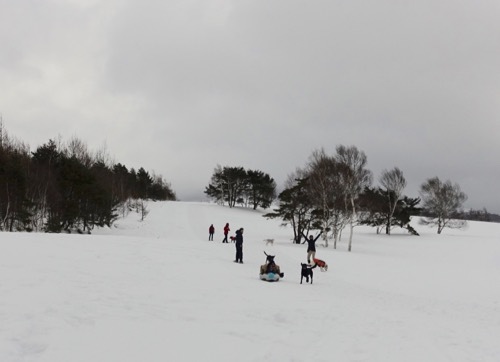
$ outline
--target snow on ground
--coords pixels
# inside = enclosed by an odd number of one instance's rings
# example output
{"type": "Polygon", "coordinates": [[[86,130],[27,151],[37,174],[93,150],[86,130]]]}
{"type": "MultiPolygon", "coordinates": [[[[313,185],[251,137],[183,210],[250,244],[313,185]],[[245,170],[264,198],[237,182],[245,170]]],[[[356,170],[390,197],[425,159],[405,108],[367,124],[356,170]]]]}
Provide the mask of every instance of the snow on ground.
{"type": "Polygon", "coordinates": [[[355,228],[352,253],[346,251],[346,239],[336,249],[318,246],[317,256],[330,264],[328,272],[315,271],[313,284],[300,284],[300,263],[306,260],[306,246],[291,244],[291,230],[280,226],[280,221],[262,218],[264,212],[238,208],[233,209],[206,203],[158,202],[149,204],[150,213],[142,223],[137,214],[131,214],[112,228],[97,230],[91,235],[0,233],[0,361],[74,362],[87,361],[354,361],[500,361],[500,224],[472,222],[466,230],[445,230],[443,235],[413,222],[413,226],[422,234],[418,237],[399,232],[389,236],[376,234],[372,228],[355,228]],[[233,231],[244,226],[244,264],[234,264],[235,244],[222,244],[222,227],[228,221],[233,231]],[[258,279],[259,265],[265,261],[264,250],[274,255],[286,277],[277,283],[264,282],[258,279]],[[208,227],[212,222],[217,229],[213,243],[208,241],[208,227]],[[275,238],[274,246],[265,246],[265,238],[275,238]]]}

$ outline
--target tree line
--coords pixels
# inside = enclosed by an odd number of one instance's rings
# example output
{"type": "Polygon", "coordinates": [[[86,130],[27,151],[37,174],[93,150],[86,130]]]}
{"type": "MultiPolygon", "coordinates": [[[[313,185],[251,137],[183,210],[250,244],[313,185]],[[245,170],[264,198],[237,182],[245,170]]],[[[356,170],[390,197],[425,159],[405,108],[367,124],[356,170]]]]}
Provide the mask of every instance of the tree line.
{"type": "Polygon", "coordinates": [[[31,153],[28,145],[9,136],[0,119],[0,231],[37,231],[56,232],[77,230],[81,232],[89,232],[96,226],[110,225],[126,207],[130,207],[130,199],[175,200],[176,196],[171,187],[161,176],[151,174],[141,167],[137,171],[120,163],[112,163],[104,150],[92,153],[81,140],[74,138],[67,142],[50,140],[31,153]]]}
{"type": "Polygon", "coordinates": [[[437,177],[427,179],[420,187],[420,197],[413,198],[403,195],[407,182],[402,171],[397,167],[382,172],[378,179],[379,186],[373,186],[373,174],[367,167],[367,158],[365,153],[354,146],[338,145],[334,155],[329,155],[322,149],[313,152],[305,166],[297,169],[288,176],[283,190],[277,195],[274,181],[270,176],[261,172],[267,178],[259,185],[267,185],[266,192],[262,198],[249,190],[260,190],[252,185],[247,172],[241,167],[217,167],[205,192],[210,197],[218,202],[232,207],[237,203],[266,208],[276,200],[277,207],[263,217],[281,219],[284,224],[292,226],[294,242],[301,243],[303,235],[315,231],[323,231],[322,236],[326,247],[332,241],[335,249],[345,229],[349,231],[348,251],[352,249],[353,228],[358,225],[369,225],[376,228],[377,233],[384,232],[389,235],[395,227],[403,228],[413,235],[419,235],[414,225],[410,225],[412,215],[422,215],[421,223],[436,226],[439,234],[445,228],[458,228],[463,227],[468,216],[474,215],[478,218],[490,215],[486,210],[479,212],[465,212],[462,208],[467,196],[458,185],[448,180],[442,181],[437,177]],[[259,203],[263,198],[265,203],[259,203]]]}
{"type": "Polygon", "coordinates": [[[209,183],[204,192],[211,199],[220,204],[226,204],[231,208],[238,204],[246,206],[250,206],[255,210],[257,207],[268,208],[276,198],[276,182],[266,173],[262,171],[250,169],[246,170],[242,167],[233,167],[217,165],[209,183]]]}

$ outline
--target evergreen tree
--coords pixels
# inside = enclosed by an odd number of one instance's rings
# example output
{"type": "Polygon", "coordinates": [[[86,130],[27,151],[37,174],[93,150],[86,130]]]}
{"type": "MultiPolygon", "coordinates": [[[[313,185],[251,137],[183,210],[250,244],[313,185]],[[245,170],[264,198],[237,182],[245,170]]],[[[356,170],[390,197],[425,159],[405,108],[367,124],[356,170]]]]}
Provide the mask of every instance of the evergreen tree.
{"type": "Polygon", "coordinates": [[[262,216],[273,219],[275,218],[279,218],[283,220],[285,225],[289,223],[292,227],[294,234],[294,242],[298,244],[301,242],[302,234],[308,234],[311,227],[319,223],[318,215],[311,201],[308,191],[307,179],[297,179],[295,183],[281,192],[278,197],[279,203],[279,207],[272,212],[262,216]]]}
{"type": "Polygon", "coordinates": [[[153,179],[145,169],[141,167],[137,172],[136,179],[136,185],[138,193],[138,197],[142,199],[147,199],[150,188],[153,182],[153,179]]]}
{"type": "Polygon", "coordinates": [[[420,210],[417,206],[420,201],[419,197],[414,199],[404,196],[399,198],[393,213],[390,216],[390,210],[387,206],[387,196],[386,191],[381,188],[373,188],[367,187],[364,192],[360,195],[359,202],[361,215],[360,220],[361,224],[368,225],[376,227],[378,234],[382,228],[386,228],[389,222],[391,227],[398,226],[406,229],[413,234],[417,234],[415,230],[410,226],[411,216],[418,215],[420,210]]]}
{"type": "Polygon", "coordinates": [[[272,203],[276,197],[276,184],[273,178],[269,175],[261,171],[247,170],[248,186],[248,191],[250,203],[252,204],[254,210],[259,206],[265,209],[269,207],[272,203]]]}
{"type": "Polygon", "coordinates": [[[241,202],[249,188],[249,183],[246,171],[241,167],[221,167],[219,164],[215,169],[211,178],[211,182],[204,191],[207,196],[213,199],[218,203],[227,203],[231,208],[235,206],[237,202],[241,202]]]}
{"type": "Polygon", "coordinates": [[[93,157],[83,142],[75,138],[65,146],[52,140],[38,147],[32,154],[26,145],[9,137],[0,118],[0,230],[44,230],[48,232],[56,232],[78,230],[83,232],[92,230],[96,226],[110,225],[116,218],[117,205],[126,203],[129,198],[137,197],[151,198],[159,200],[175,200],[175,194],[167,183],[159,176],[152,177],[142,167],[137,174],[132,168],[130,173],[124,165],[118,164],[111,167],[107,165],[105,156],[102,152],[93,157]]]}

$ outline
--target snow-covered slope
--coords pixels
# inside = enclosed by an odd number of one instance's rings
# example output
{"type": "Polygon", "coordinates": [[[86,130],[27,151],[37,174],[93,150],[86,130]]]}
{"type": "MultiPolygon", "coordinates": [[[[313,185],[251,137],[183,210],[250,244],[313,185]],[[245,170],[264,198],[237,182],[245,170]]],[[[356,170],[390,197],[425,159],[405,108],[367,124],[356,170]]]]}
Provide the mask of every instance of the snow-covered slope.
{"type": "Polygon", "coordinates": [[[405,234],[377,235],[370,228],[355,228],[352,253],[346,252],[346,241],[340,242],[338,249],[318,247],[317,257],[329,262],[328,273],[315,269],[314,284],[300,284],[300,263],[306,260],[306,246],[291,244],[291,229],[280,227],[279,221],[264,219],[262,211],[223,207],[207,203],[160,202],[149,204],[150,213],[142,223],[137,214],[131,214],[112,228],[97,230],[91,235],[69,235],[10,233],[0,233],[0,361],[93,361],[384,361],[500,361],[500,224],[470,223],[466,230],[445,230],[443,236],[414,223],[421,237],[405,234]],[[264,250],[274,255],[286,277],[276,284],[258,280],[258,268],[265,261],[264,250]],[[244,226],[244,264],[234,264],[235,244],[222,244],[222,228],[227,221],[233,231],[244,226]],[[208,226],[213,223],[216,228],[215,240],[208,242],[208,226]],[[265,238],[275,238],[274,246],[265,246],[265,238]]]}

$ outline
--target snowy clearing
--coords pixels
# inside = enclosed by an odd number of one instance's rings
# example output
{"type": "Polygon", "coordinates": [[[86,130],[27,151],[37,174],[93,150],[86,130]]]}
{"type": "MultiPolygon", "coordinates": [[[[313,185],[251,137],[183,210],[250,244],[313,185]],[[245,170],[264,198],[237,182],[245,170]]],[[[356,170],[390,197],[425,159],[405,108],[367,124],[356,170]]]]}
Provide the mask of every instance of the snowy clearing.
{"type": "Polygon", "coordinates": [[[87,361],[364,361],[500,361],[500,224],[473,222],[464,230],[445,230],[443,234],[411,222],[421,235],[417,237],[398,230],[391,236],[375,234],[374,229],[362,227],[355,228],[352,253],[346,251],[347,231],[337,250],[318,246],[317,257],[330,264],[327,272],[314,269],[314,284],[300,284],[300,263],[306,260],[306,245],[291,244],[291,230],[280,226],[280,221],[262,218],[264,212],[238,208],[232,209],[207,203],[149,202],[150,215],[141,223],[137,214],[131,214],[111,228],[97,230],[91,235],[0,233],[0,361],[74,362],[87,361]],[[265,262],[264,250],[274,255],[286,277],[275,284],[258,280],[258,269],[265,262]],[[244,264],[234,264],[235,244],[222,244],[222,226],[230,222],[232,236],[237,228],[244,227],[244,264]],[[208,241],[208,226],[213,223],[216,228],[214,241],[208,241]],[[265,245],[266,238],[274,238],[274,245],[265,245]]]}

